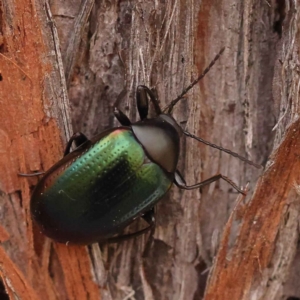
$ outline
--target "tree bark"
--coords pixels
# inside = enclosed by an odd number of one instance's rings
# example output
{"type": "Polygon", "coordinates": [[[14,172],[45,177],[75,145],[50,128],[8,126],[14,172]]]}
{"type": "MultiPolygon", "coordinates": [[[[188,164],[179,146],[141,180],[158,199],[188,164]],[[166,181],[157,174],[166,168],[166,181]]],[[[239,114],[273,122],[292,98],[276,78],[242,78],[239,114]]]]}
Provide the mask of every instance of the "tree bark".
{"type": "MultiPolygon", "coordinates": [[[[297,271],[300,257],[297,253],[299,205],[298,144],[298,34],[298,1],[268,0],[219,1],[215,0],[129,1],[106,0],[73,2],[69,0],[54,0],[49,3],[42,1],[0,1],[0,136],[0,175],[1,205],[0,250],[1,276],[11,300],[15,295],[22,299],[212,299],[286,299],[291,296],[300,298],[297,271]],[[113,107],[116,102],[132,121],[137,120],[135,92],[137,86],[143,84],[155,89],[162,108],[178,96],[206,67],[223,46],[226,50],[207,75],[175,106],[173,116],[186,130],[211,142],[232,150],[266,167],[264,171],[258,170],[225,153],[208,147],[188,138],[182,140],[180,160],[178,167],[189,185],[221,173],[249,191],[245,200],[222,179],[200,190],[183,191],[173,187],[168,196],[160,201],[156,210],[157,224],[152,248],[146,257],[141,258],[147,235],[118,244],[83,247],[54,243],[37,232],[29,214],[30,192],[37,181],[18,177],[17,172],[29,173],[41,169],[46,170],[61,158],[64,144],[72,132],[80,131],[90,137],[107,128],[118,125],[113,116],[113,107]]],[[[135,230],[143,225],[142,220],[132,224],[128,230],[135,230]]]]}
{"type": "Polygon", "coordinates": [[[58,36],[48,3],[37,1],[1,1],[0,20],[0,66],[1,70],[0,93],[0,127],[0,154],[1,224],[0,273],[10,299],[85,299],[90,298],[97,299],[99,294],[99,286],[94,282],[91,270],[91,261],[86,248],[82,247],[67,247],[63,245],[53,243],[41,235],[31,220],[29,206],[31,189],[37,180],[29,180],[18,176],[18,172],[27,173],[42,169],[46,170],[61,157],[63,150],[63,143],[70,135],[71,130],[69,105],[58,36]]]}

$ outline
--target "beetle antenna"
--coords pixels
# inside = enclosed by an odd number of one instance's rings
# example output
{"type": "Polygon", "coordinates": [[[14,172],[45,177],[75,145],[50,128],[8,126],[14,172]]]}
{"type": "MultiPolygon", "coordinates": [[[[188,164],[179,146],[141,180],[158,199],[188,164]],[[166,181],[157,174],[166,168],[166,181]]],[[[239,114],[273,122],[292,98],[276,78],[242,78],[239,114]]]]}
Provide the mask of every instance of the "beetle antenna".
{"type": "Polygon", "coordinates": [[[211,147],[215,148],[219,150],[227,153],[249,164],[259,169],[260,168],[262,168],[262,166],[251,161],[230,150],[226,149],[222,147],[209,142],[188,132],[187,131],[183,131],[183,133],[187,136],[192,138],[211,147]]]}
{"type": "Polygon", "coordinates": [[[173,100],[170,103],[163,111],[167,111],[168,115],[169,114],[171,113],[174,106],[183,98],[184,98],[184,95],[198,83],[209,71],[220,57],[224,51],[225,49],[225,47],[223,47],[214,58],[202,73],[202,74],[198,76],[198,78],[193,81],[190,85],[183,90],[179,96],[178,96],[173,100]]]}

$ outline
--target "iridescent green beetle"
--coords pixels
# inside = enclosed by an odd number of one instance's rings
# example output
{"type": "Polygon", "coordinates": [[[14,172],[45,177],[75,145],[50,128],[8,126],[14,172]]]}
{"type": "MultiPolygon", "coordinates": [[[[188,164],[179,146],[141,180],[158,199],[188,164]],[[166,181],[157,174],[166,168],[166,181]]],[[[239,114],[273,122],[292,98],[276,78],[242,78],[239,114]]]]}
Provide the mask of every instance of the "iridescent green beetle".
{"type": "Polygon", "coordinates": [[[186,92],[194,86],[209,70],[224,50],[223,48],[204,72],[174,100],[170,104],[163,114],[157,100],[151,90],[144,86],[138,86],[137,91],[137,106],[141,121],[133,123],[116,107],[114,113],[122,126],[105,131],[89,140],[81,133],[77,133],[72,136],[66,147],[64,158],[47,171],[34,190],[31,200],[31,212],[34,219],[44,234],[56,241],[84,244],[89,244],[101,241],[114,241],[138,235],[155,228],[154,206],[168,191],[174,182],[180,189],[196,189],[222,178],[234,187],[238,192],[243,193],[231,180],[220,174],[214,176],[204,181],[188,187],[177,169],[180,150],[180,139],[183,134],[233,155],[259,168],[259,166],[232,152],[205,141],[181,129],[175,120],[170,114],[173,108],[186,92]],[[135,233],[115,238],[114,235],[120,234],[125,227],[138,217],[144,218],[148,223],[148,227],[135,233]],[[152,119],[148,119],[148,101],[149,97],[153,104],[157,117],[152,119]],[[74,140],[78,147],[70,153],[71,146],[74,140]]]}

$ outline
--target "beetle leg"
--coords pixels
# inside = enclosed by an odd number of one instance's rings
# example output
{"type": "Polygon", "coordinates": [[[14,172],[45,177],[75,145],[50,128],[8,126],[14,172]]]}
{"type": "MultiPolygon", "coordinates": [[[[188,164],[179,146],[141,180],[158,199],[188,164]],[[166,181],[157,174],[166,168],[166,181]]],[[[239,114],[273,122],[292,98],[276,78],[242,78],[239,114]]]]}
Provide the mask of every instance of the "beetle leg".
{"type": "Polygon", "coordinates": [[[144,258],[148,256],[153,243],[153,238],[155,230],[156,221],[155,214],[155,207],[154,207],[144,215],[143,218],[148,222],[149,226],[150,233],[147,240],[142,256],[144,258]]]}
{"type": "Polygon", "coordinates": [[[147,118],[149,105],[147,93],[146,91],[147,87],[140,85],[139,87],[138,85],[136,92],[136,96],[137,106],[141,121],[147,118]]]}
{"type": "Polygon", "coordinates": [[[76,132],[78,133],[74,133],[70,139],[67,144],[64,152],[64,156],[65,156],[70,153],[70,151],[73,141],[75,141],[76,146],[79,147],[79,146],[87,141],[88,141],[88,139],[85,135],[80,132],[76,132]]]}
{"type": "Polygon", "coordinates": [[[176,170],[175,172],[175,176],[174,183],[179,187],[181,186],[178,184],[185,185],[186,187],[186,182],[179,170],[176,170]]]}
{"type": "Polygon", "coordinates": [[[19,176],[26,177],[32,177],[42,175],[43,175],[46,173],[43,171],[39,172],[33,173],[30,174],[24,173],[18,173],[19,176]]]}
{"type": "Polygon", "coordinates": [[[129,119],[121,110],[116,107],[114,107],[114,114],[118,121],[119,121],[121,125],[125,126],[129,126],[131,125],[131,121],[129,119]]]}
{"type": "Polygon", "coordinates": [[[189,190],[196,189],[202,187],[220,179],[222,179],[229,183],[232,187],[240,193],[244,195],[246,195],[245,191],[244,191],[241,189],[232,181],[227,177],[220,174],[215,175],[199,183],[189,186],[186,185],[185,181],[180,173],[176,169],[174,180],[174,182],[179,188],[189,190]]]}
{"type": "Polygon", "coordinates": [[[155,223],[156,225],[155,218],[154,208],[152,208],[152,209],[146,212],[142,217],[149,225],[149,226],[141,230],[128,234],[122,235],[105,240],[105,242],[110,243],[116,243],[128,240],[132,238],[134,238],[138,236],[147,233],[150,229],[150,235],[145,247],[145,250],[148,248],[146,247],[150,248],[152,243],[152,237],[154,233],[155,229],[155,223]]]}
{"type": "Polygon", "coordinates": [[[149,104],[148,103],[148,99],[147,95],[149,96],[151,101],[153,104],[156,114],[158,115],[162,113],[159,103],[156,97],[153,92],[147,87],[143,85],[139,85],[137,88],[136,94],[137,106],[140,117],[141,120],[146,119],[148,114],[148,108],[149,104]]]}

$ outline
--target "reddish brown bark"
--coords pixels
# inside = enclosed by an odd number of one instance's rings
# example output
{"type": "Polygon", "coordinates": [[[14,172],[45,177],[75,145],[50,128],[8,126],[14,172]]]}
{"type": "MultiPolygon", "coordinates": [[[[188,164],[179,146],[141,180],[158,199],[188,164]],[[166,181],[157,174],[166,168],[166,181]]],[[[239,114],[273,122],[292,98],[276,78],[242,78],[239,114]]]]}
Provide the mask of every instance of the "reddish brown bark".
{"type": "MultiPolygon", "coordinates": [[[[29,173],[38,170],[47,169],[61,157],[63,149],[62,142],[69,130],[68,121],[63,117],[59,107],[63,102],[63,96],[61,92],[64,82],[60,78],[57,68],[57,59],[53,42],[51,27],[47,19],[45,6],[30,0],[26,1],[7,1],[1,2],[0,11],[1,15],[0,22],[1,41],[0,50],[0,70],[1,74],[0,89],[0,112],[1,126],[0,130],[1,220],[0,272],[8,293],[13,300],[16,296],[20,299],[86,299],[90,297],[95,300],[99,294],[99,290],[90,273],[91,264],[87,249],[80,247],[67,247],[58,245],[54,246],[36,231],[31,219],[29,209],[30,190],[36,179],[29,180],[18,176],[18,172],[29,173]]],[[[63,112],[68,115],[68,110],[63,112]]]]}
{"type": "MultiPolygon", "coordinates": [[[[299,153],[300,142],[299,135],[300,125],[298,121],[290,127],[281,144],[272,158],[272,165],[267,168],[264,174],[260,179],[255,192],[251,201],[244,211],[242,223],[237,241],[232,249],[228,249],[228,238],[231,228],[232,222],[227,223],[224,233],[224,237],[218,254],[207,290],[205,299],[251,299],[255,290],[264,299],[272,299],[280,293],[279,287],[273,284],[272,288],[276,287],[276,293],[267,287],[276,277],[278,272],[286,273],[294,256],[289,257],[289,252],[295,253],[298,237],[298,229],[299,205],[298,201],[299,195],[299,189],[296,184],[300,179],[299,170],[300,166],[299,153]],[[283,232],[290,238],[282,240],[281,236],[283,232]],[[279,258],[277,251],[282,252],[279,258]],[[281,268],[276,267],[281,263],[281,268]],[[265,289],[261,288],[266,285],[265,289]]],[[[287,274],[279,274],[284,278],[287,274]]]]}
{"type": "MultiPolygon", "coordinates": [[[[298,34],[298,1],[218,0],[126,1],[97,1],[91,12],[92,1],[51,0],[51,11],[39,1],[0,1],[0,242],[0,272],[10,297],[16,295],[21,299],[100,299],[162,299],[201,299],[204,294],[208,271],[211,270],[205,298],[210,299],[283,299],[289,296],[299,297],[297,268],[300,257],[296,255],[298,234],[298,131],[298,34]],[[225,52],[210,72],[174,109],[174,116],[188,131],[264,164],[274,147],[269,164],[255,188],[259,171],[227,155],[188,139],[182,141],[179,167],[189,185],[221,172],[243,187],[249,181],[249,192],[245,204],[236,202],[239,197],[226,182],[220,181],[199,191],[181,191],[174,187],[166,198],[157,205],[157,224],[153,246],[148,256],[142,260],[145,237],[114,245],[103,245],[100,252],[97,244],[87,247],[55,244],[37,232],[31,220],[29,210],[30,193],[37,179],[20,178],[16,173],[47,169],[62,156],[63,145],[72,131],[69,118],[70,106],[74,131],[82,131],[89,137],[106,128],[117,125],[112,116],[114,102],[120,97],[120,106],[133,121],[137,119],[134,94],[137,85],[143,84],[156,88],[162,107],[171,101],[206,67],[217,52],[225,46],[225,52]],[[60,54],[65,66],[63,71],[60,54]],[[67,90],[71,103],[69,107],[67,90]]],[[[132,231],[140,224],[131,225],[132,231]]]]}

